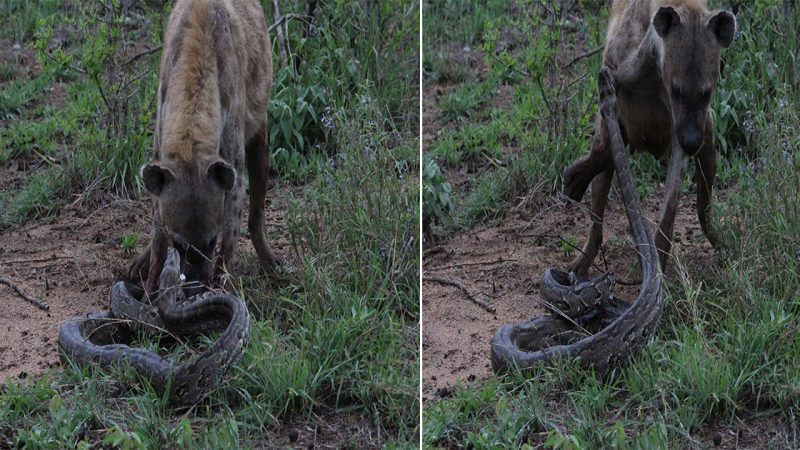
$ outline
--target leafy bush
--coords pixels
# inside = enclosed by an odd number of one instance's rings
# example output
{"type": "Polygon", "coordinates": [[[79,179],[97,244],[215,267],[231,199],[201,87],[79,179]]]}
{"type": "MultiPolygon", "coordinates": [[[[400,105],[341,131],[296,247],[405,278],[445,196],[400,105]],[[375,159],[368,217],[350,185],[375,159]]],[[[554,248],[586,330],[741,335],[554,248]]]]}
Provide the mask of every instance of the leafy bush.
{"type": "Polygon", "coordinates": [[[306,176],[307,158],[303,158],[311,148],[317,149],[318,153],[326,153],[333,134],[329,132],[335,127],[333,116],[325,90],[317,84],[307,85],[303,83],[303,78],[293,66],[289,65],[277,72],[274,83],[273,94],[269,105],[270,125],[270,141],[271,157],[278,172],[294,179],[302,179],[306,176]]]}
{"type": "MultiPolygon", "coordinates": [[[[304,181],[312,174],[319,174],[322,162],[339,151],[340,143],[335,141],[335,130],[343,123],[345,110],[351,111],[358,104],[375,102],[401,126],[416,125],[416,117],[408,112],[418,110],[408,99],[415,98],[411,90],[416,79],[417,54],[415,44],[409,41],[418,23],[414,21],[415,14],[401,14],[397,11],[415,12],[413,2],[394,0],[378,2],[320,2],[311,22],[291,21],[287,24],[288,46],[291,50],[286,66],[279,67],[277,41],[273,38],[276,71],[269,111],[271,155],[276,173],[295,181],[304,181]],[[359,86],[370,86],[368,93],[359,94],[359,86]]],[[[293,1],[281,11],[284,15],[303,12],[305,1],[293,1]]],[[[264,10],[272,12],[272,5],[267,2],[264,10]]]]}
{"type": "Polygon", "coordinates": [[[437,163],[432,159],[426,158],[424,165],[422,178],[423,190],[423,231],[426,235],[430,236],[432,232],[431,228],[434,224],[448,221],[454,209],[454,204],[451,185],[445,179],[437,163]]]}
{"type": "MultiPolygon", "coordinates": [[[[153,20],[150,15],[157,17],[160,11],[145,5],[138,7],[116,0],[77,4],[79,13],[74,15],[56,14],[39,21],[33,45],[45,71],[55,79],[71,81],[85,74],[86,80],[80,82],[82,89],[72,91],[74,103],[69,104],[69,115],[76,124],[70,137],[76,143],[74,155],[65,162],[63,186],[66,194],[81,193],[82,197],[87,198],[98,192],[111,192],[128,198],[138,195],[137,175],[139,167],[146,161],[151,149],[155,94],[157,83],[154,57],[142,57],[130,43],[152,28],[154,41],[160,36],[160,30],[152,25],[153,20]],[[74,32],[80,49],[76,51],[52,45],[55,30],[62,27],[74,32]]],[[[154,48],[157,42],[149,42],[154,48]]]]}

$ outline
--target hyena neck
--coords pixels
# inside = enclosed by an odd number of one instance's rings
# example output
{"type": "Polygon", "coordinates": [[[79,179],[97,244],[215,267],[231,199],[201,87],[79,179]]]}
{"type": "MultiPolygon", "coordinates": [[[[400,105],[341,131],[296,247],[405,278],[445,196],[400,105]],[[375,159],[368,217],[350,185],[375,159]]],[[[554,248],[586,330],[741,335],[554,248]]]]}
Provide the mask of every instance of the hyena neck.
{"type": "Polygon", "coordinates": [[[224,89],[220,71],[220,63],[226,57],[220,46],[219,20],[215,20],[215,12],[210,10],[208,1],[191,2],[180,18],[182,24],[166,41],[165,58],[162,62],[161,75],[160,105],[158,110],[159,156],[163,159],[201,160],[217,155],[226,113],[220,94],[224,89]]]}

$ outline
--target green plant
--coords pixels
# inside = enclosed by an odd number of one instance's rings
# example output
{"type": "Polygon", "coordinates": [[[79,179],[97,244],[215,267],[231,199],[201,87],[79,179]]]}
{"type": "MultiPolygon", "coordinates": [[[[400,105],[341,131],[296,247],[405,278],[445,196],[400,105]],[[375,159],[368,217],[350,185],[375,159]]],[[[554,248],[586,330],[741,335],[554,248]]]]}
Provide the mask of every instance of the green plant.
{"type": "Polygon", "coordinates": [[[337,111],[332,110],[323,88],[317,85],[305,85],[305,79],[298,75],[295,68],[290,65],[277,72],[269,107],[270,123],[270,139],[271,157],[278,172],[296,179],[302,179],[305,174],[304,170],[307,166],[305,156],[313,151],[323,154],[328,151],[332,130],[336,128],[337,111]]]}
{"type": "Polygon", "coordinates": [[[432,231],[432,226],[437,223],[443,223],[448,221],[454,209],[454,201],[452,195],[452,188],[449,182],[446,181],[437,163],[432,159],[426,159],[424,163],[422,176],[423,202],[423,213],[422,217],[423,223],[423,232],[427,235],[431,235],[432,231]]]}
{"type": "Polygon", "coordinates": [[[131,254],[139,242],[141,236],[137,233],[129,233],[123,235],[121,239],[121,244],[124,254],[131,254]]]}
{"type": "Polygon", "coordinates": [[[568,235],[561,240],[561,249],[565,256],[569,257],[572,256],[579,247],[578,238],[574,235],[568,235]]]}
{"type": "Polygon", "coordinates": [[[155,58],[137,58],[127,43],[150,23],[147,14],[157,13],[152,9],[135,9],[127,3],[110,0],[78,5],[78,16],[53,15],[41,20],[35,34],[33,45],[47,72],[60,79],[70,79],[84,73],[91,91],[81,93],[84,108],[75,110],[73,120],[84,127],[74,127],[78,150],[65,166],[64,188],[69,194],[81,191],[82,197],[89,198],[99,191],[106,190],[128,197],[135,196],[138,192],[136,177],[150,150],[152,124],[154,113],[152,102],[158,84],[154,68],[155,58]],[[66,23],[79,29],[84,39],[80,51],[70,52],[50,45],[55,27],[66,23]]]}
{"type": "Polygon", "coordinates": [[[463,87],[440,98],[438,105],[442,112],[442,119],[445,123],[467,119],[473,115],[476,109],[484,103],[489,97],[492,88],[495,84],[490,80],[489,82],[481,83],[474,85],[468,84],[463,87]]]}

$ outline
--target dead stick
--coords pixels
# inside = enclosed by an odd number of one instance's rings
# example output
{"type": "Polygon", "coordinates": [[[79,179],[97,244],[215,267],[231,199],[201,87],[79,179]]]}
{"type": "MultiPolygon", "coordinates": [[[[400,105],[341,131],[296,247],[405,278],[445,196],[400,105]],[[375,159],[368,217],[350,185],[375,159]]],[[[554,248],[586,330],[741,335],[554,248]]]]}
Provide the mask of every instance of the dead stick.
{"type": "Polygon", "coordinates": [[[136,60],[144,56],[150,55],[159,51],[163,49],[163,45],[159,45],[159,46],[149,49],[147,49],[132,56],[124,65],[129,65],[136,60]]]}
{"type": "Polygon", "coordinates": [[[313,18],[310,16],[292,13],[291,13],[281,16],[280,20],[274,23],[268,27],[268,32],[271,32],[289,20],[293,19],[300,20],[309,25],[312,24],[308,21],[313,18]]]}
{"type": "Polygon", "coordinates": [[[16,284],[10,280],[4,277],[0,276],[0,284],[5,284],[13,289],[24,299],[35,306],[44,311],[49,311],[49,305],[29,295],[20,287],[16,284]]]}
{"type": "Polygon", "coordinates": [[[73,257],[65,256],[58,256],[54,255],[50,257],[40,258],[24,259],[20,259],[5,261],[0,261],[0,265],[4,265],[22,263],[31,263],[48,262],[59,259],[70,259],[73,257]]]}
{"type": "Polygon", "coordinates": [[[454,264],[435,267],[428,270],[435,271],[446,269],[475,266],[494,265],[503,263],[508,262],[518,262],[518,259],[506,259],[500,258],[493,261],[484,261],[464,263],[460,263],[454,264]]]}
{"type": "MultiPolygon", "coordinates": [[[[283,29],[278,25],[276,29],[279,51],[281,67],[286,67],[288,58],[287,48],[286,41],[284,36],[283,29]]],[[[283,18],[281,15],[278,0],[272,0],[273,5],[275,22],[279,24],[283,22],[283,18]]]]}
{"type": "Polygon", "coordinates": [[[436,246],[425,249],[423,252],[423,257],[425,257],[434,254],[442,253],[445,249],[441,246],[436,246]]]}
{"type": "Polygon", "coordinates": [[[495,307],[479,299],[473,294],[461,283],[451,279],[428,276],[424,276],[422,281],[429,281],[451,286],[458,288],[468,297],[468,299],[488,312],[493,314],[497,313],[495,307]]]}
{"type": "Polygon", "coordinates": [[[574,58],[564,66],[563,65],[562,70],[568,68],[575,63],[580,60],[589,57],[593,56],[603,50],[605,46],[599,46],[589,51],[579,55],[574,58]]]}

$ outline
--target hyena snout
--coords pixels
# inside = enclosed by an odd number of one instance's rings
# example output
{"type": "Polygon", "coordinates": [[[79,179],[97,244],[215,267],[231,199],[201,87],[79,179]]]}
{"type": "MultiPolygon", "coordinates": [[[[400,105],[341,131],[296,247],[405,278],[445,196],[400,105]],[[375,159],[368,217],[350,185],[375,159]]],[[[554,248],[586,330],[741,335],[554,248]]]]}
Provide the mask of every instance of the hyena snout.
{"type": "Polygon", "coordinates": [[[702,125],[691,124],[683,127],[678,134],[678,140],[681,147],[688,155],[693,156],[699,151],[703,144],[704,132],[704,126],[702,125]]]}
{"type": "Polygon", "coordinates": [[[214,267],[213,259],[214,253],[214,249],[213,245],[210,249],[202,249],[192,245],[184,245],[176,243],[174,245],[181,257],[181,273],[185,275],[185,281],[191,285],[197,285],[197,287],[208,286],[211,284],[214,267]]]}

